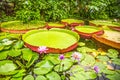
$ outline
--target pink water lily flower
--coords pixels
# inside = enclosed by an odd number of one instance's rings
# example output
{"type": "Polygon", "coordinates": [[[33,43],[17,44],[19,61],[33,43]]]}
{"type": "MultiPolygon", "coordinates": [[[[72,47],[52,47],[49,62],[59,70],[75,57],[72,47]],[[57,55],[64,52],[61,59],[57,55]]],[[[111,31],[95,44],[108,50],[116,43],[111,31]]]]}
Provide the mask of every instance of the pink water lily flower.
{"type": "Polygon", "coordinates": [[[98,66],[94,66],[94,70],[97,74],[100,70],[98,66]]]}
{"type": "Polygon", "coordinates": [[[45,53],[47,53],[45,52],[49,49],[45,46],[40,46],[38,49],[38,50],[40,54],[45,53]]]}
{"type": "Polygon", "coordinates": [[[74,52],[72,55],[72,59],[76,60],[80,60],[80,59],[82,56],[83,55],[78,52],[74,52]]]}
{"type": "Polygon", "coordinates": [[[62,53],[59,57],[60,60],[63,60],[64,59],[64,55],[62,53]]]}

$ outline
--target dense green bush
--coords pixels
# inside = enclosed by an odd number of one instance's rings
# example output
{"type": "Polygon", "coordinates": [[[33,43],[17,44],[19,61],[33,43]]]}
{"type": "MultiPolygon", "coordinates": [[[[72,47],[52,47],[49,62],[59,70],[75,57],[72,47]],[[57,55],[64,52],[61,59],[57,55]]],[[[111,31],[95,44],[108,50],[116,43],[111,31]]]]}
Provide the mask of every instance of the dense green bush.
{"type": "Polygon", "coordinates": [[[92,19],[104,19],[115,18],[119,18],[120,16],[120,8],[119,10],[120,5],[120,1],[118,0],[66,0],[68,1],[64,0],[1,0],[0,3],[0,20],[2,21],[6,21],[14,19],[18,19],[21,20],[26,23],[32,20],[37,20],[54,21],[60,21],[61,19],[68,18],[75,18],[87,20],[92,19]]]}

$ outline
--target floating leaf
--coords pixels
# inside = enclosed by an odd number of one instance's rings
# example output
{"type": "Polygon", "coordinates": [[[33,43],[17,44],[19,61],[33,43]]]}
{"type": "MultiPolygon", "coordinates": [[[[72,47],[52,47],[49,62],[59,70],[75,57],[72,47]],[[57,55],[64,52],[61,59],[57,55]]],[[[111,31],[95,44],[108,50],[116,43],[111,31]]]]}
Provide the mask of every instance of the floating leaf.
{"type": "Polygon", "coordinates": [[[97,56],[97,59],[104,62],[109,61],[109,58],[106,56],[97,56]]]}
{"type": "Polygon", "coordinates": [[[10,80],[11,77],[3,77],[5,78],[0,78],[0,80],[10,80]]]}
{"type": "Polygon", "coordinates": [[[48,79],[49,80],[61,80],[60,76],[55,72],[51,72],[46,75],[46,76],[48,79]]]}
{"type": "Polygon", "coordinates": [[[38,63],[37,63],[35,67],[37,68],[34,69],[34,73],[37,74],[42,74],[40,75],[45,74],[46,74],[52,70],[53,66],[53,64],[49,61],[45,60],[43,61],[42,61],[38,63]]]}
{"type": "Polygon", "coordinates": [[[59,54],[49,54],[45,56],[44,59],[49,60],[55,65],[60,63],[60,61],[58,57],[59,57],[59,54]]]}
{"type": "Polygon", "coordinates": [[[32,75],[29,75],[25,76],[23,80],[34,80],[34,77],[32,75]]]}
{"type": "Polygon", "coordinates": [[[109,74],[115,74],[115,71],[106,69],[102,71],[104,72],[102,73],[109,74]]]}
{"type": "Polygon", "coordinates": [[[65,71],[69,69],[70,69],[73,64],[72,60],[68,59],[64,59],[61,63],[61,64],[56,65],[54,68],[55,71],[61,71],[59,72],[65,71]]]}
{"type": "Polygon", "coordinates": [[[117,73],[115,73],[111,75],[106,75],[107,78],[111,80],[120,80],[120,74],[116,72],[117,73]]]}
{"type": "Polygon", "coordinates": [[[39,57],[37,53],[33,52],[32,58],[31,59],[26,65],[27,68],[29,68],[39,57]]]}
{"type": "Polygon", "coordinates": [[[70,71],[73,73],[84,71],[84,67],[83,69],[80,65],[74,65],[71,69],[70,71]]]}
{"type": "Polygon", "coordinates": [[[9,51],[3,51],[1,52],[0,53],[0,60],[6,59],[7,57],[7,55],[9,51]]]}
{"type": "Polygon", "coordinates": [[[17,67],[12,61],[8,60],[3,60],[5,61],[0,61],[0,74],[7,73],[8,73],[15,70],[17,67]]]}
{"type": "Polygon", "coordinates": [[[82,65],[86,66],[90,65],[88,66],[91,66],[95,64],[95,60],[93,56],[86,54],[85,53],[85,58],[81,63],[82,65]]]}
{"type": "Polygon", "coordinates": [[[27,74],[25,74],[26,70],[24,69],[20,69],[22,70],[15,70],[18,72],[11,77],[15,77],[14,78],[22,77],[27,74]]]}
{"type": "Polygon", "coordinates": [[[20,40],[16,42],[14,46],[15,49],[19,49],[23,47],[24,46],[24,42],[21,40],[20,40]]]}
{"type": "Polygon", "coordinates": [[[0,45],[0,51],[2,51],[3,50],[5,46],[4,45],[0,45]]]}
{"type": "Polygon", "coordinates": [[[9,80],[23,80],[23,77],[14,77],[16,78],[12,78],[9,80]]]}
{"type": "Polygon", "coordinates": [[[46,80],[48,79],[44,76],[40,75],[36,77],[36,80],[46,80]]]}
{"type": "Polygon", "coordinates": [[[16,57],[20,55],[21,55],[21,50],[16,50],[18,49],[14,50],[16,49],[11,49],[8,54],[9,56],[16,57]]]}
{"type": "Polygon", "coordinates": [[[114,64],[120,65],[120,59],[116,58],[112,59],[111,59],[114,64]]]}
{"type": "Polygon", "coordinates": [[[107,55],[111,58],[117,58],[119,53],[117,50],[113,49],[108,49],[108,51],[107,55]]]}
{"type": "Polygon", "coordinates": [[[23,57],[23,59],[24,59],[29,62],[32,58],[34,56],[32,55],[36,55],[30,50],[31,49],[26,48],[22,49],[23,57]]]}
{"type": "Polygon", "coordinates": [[[94,51],[90,48],[86,47],[78,47],[77,50],[78,51],[81,53],[84,53],[90,52],[94,51]]]}

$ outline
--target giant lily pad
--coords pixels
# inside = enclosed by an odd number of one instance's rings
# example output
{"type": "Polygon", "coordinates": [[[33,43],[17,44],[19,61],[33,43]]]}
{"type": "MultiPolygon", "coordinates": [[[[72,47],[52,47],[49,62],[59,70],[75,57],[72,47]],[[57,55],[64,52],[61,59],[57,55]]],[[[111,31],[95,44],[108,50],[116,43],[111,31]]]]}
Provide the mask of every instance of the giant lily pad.
{"type": "Polygon", "coordinates": [[[73,19],[64,19],[60,21],[67,26],[71,26],[72,27],[80,25],[83,25],[85,23],[81,20],[73,19]]]}
{"type": "Polygon", "coordinates": [[[120,50],[120,32],[113,31],[105,30],[105,31],[104,35],[98,36],[99,35],[94,35],[92,36],[94,40],[95,40],[98,45],[98,46],[102,47],[104,47],[102,48],[107,50],[109,48],[115,48],[119,50],[120,50]]]}
{"type": "Polygon", "coordinates": [[[58,23],[54,23],[50,22],[52,23],[47,23],[46,27],[48,28],[46,29],[55,28],[64,28],[66,26],[63,24],[58,23]]]}
{"type": "Polygon", "coordinates": [[[101,26],[108,26],[110,29],[120,31],[120,23],[110,21],[102,20],[92,20],[94,21],[90,21],[91,26],[92,25],[101,26]]]}
{"type": "Polygon", "coordinates": [[[1,23],[1,31],[5,32],[16,33],[24,33],[30,30],[41,28],[43,28],[45,26],[45,22],[43,21],[31,21],[31,22],[27,24],[23,24],[23,22],[19,21],[8,21],[10,22],[5,22],[1,23]]]}
{"type": "Polygon", "coordinates": [[[76,26],[74,31],[75,31],[79,34],[80,34],[82,38],[91,38],[93,34],[101,35],[105,32],[99,28],[92,26],[76,26]]]}
{"type": "Polygon", "coordinates": [[[56,29],[54,28],[55,29],[45,30],[33,30],[23,35],[23,39],[25,43],[25,45],[29,48],[30,48],[34,51],[39,52],[38,49],[38,48],[42,46],[46,46],[47,48],[46,53],[52,52],[55,53],[62,53],[72,50],[77,47],[77,44],[79,39],[79,35],[76,33],[69,30],[60,29],[56,29]]]}

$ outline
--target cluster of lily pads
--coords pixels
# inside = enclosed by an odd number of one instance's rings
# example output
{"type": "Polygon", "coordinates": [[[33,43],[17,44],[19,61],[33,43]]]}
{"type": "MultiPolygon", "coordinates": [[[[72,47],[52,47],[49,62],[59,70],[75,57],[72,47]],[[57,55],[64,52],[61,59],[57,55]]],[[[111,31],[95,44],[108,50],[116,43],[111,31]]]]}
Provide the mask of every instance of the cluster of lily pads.
{"type": "Polygon", "coordinates": [[[0,36],[1,36],[0,41],[0,80],[101,80],[99,79],[106,80],[119,80],[120,74],[120,58],[119,53],[117,50],[113,49],[109,49],[106,52],[101,49],[98,49],[95,44],[92,40],[84,39],[80,39],[79,43],[77,48],[72,51],[64,53],[65,54],[55,54],[51,53],[47,54],[45,51],[47,50],[45,46],[41,48],[40,46],[39,49],[40,53],[43,52],[45,53],[43,54],[39,54],[29,49],[24,46],[24,43],[20,38],[21,35],[18,35],[6,33],[1,33],[0,36]]]}

